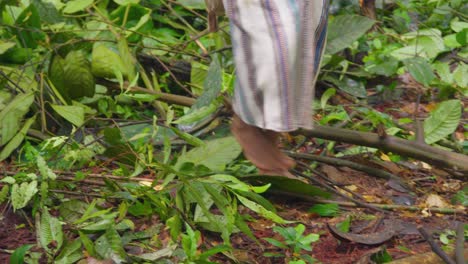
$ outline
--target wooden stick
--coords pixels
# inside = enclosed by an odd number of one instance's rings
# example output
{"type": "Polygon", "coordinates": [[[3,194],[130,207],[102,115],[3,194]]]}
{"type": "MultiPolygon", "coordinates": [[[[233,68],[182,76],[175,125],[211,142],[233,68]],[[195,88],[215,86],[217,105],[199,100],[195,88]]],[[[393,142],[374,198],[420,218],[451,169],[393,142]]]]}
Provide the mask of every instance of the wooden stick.
{"type": "Polygon", "coordinates": [[[418,226],[418,230],[423,237],[430,245],[434,253],[436,253],[445,263],[450,264],[456,264],[455,261],[450,258],[440,247],[432,238],[424,228],[425,227],[420,226],[419,228],[418,226]]]}
{"type": "Polygon", "coordinates": [[[455,253],[456,263],[459,264],[465,264],[465,257],[464,250],[465,252],[464,246],[465,244],[464,227],[465,224],[463,222],[459,222],[457,226],[456,235],[456,244],[455,253]]]}

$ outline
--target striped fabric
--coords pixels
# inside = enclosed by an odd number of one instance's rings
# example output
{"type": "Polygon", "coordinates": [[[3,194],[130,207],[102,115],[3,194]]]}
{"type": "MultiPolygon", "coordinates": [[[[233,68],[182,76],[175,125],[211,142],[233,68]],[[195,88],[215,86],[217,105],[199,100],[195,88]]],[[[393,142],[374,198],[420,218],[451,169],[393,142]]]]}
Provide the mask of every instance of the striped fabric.
{"type": "Polygon", "coordinates": [[[231,23],[231,33],[237,73],[235,92],[233,101],[236,114],[246,123],[265,129],[277,131],[291,131],[300,128],[312,128],[312,103],[314,92],[314,86],[325,44],[328,4],[328,0],[223,0],[226,11],[231,23]]]}

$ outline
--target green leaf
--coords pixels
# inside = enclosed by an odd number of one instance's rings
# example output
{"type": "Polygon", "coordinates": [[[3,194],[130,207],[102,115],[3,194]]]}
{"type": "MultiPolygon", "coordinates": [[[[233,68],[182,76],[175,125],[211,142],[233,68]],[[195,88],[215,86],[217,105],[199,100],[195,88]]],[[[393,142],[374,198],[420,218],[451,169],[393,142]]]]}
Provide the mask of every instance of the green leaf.
{"type": "MultiPolygon", "coordinates": [[[[301,238],[299,240],[300,243],[306,246],[310,246],[311,243],[316,242],[318,241],[320,237],[319,234],[309,234],[305,236],[304,236],[301,238]]],[[[308,249],[309,251],[312,249],[308,249]]]]}
{"type": "Polygon", "coordinates": [[[85,96],[89,97],[93,97],[95,93],[95,82],[94,77],[91,70],[91,66],[89,62],[86,58],[86,55],[83,51],[79,50],[77,51],[73,51],[68,53],[65,59],[66,63],[65,62],[64,74],[63,78],[67,87],[66,91],[71,99],[80,98],[85,96]]]}
{"type": "Polygon", "coordinates": [[[44,180],[51,179],[49,180],[54,180],[58,177],[57,176],[47,165],[46,162],[42,156],[37,156],[37,160],[36,162],[39,170],[44,180]]]}
{"type": "Polygon", "coordinates": [[[97,43],[93,46],[92,55],[92,61],[91,66],[93,75],[97,77],[110,78],[116,78],[115,72],[119,72],[126,78],[128,78],[129,74],[126,67],[119,54],[115,49],[112,49],[101,43],[97,43]]]}
{"type": "Polygon", "coordinates": [[[266,209],[262,206],[240,195],[236,194],[237,197],[242,204],[248,208],[264,217],[273,221],[280,224],[291,223],[291,221],[289,221],[285,220],[273,212],[266,209]]]}
{"type": "Polygon", "coordinates": [[[332,83],[341,90],[347,93],[360,98],[365,98],[367,97],[367,93],[363,82],[362,81],[358,81],[352,78],[346,77],[340,79],[330,76],[328,76],[323,79],[326,81],[328,81],[332,83]]]}
{"type": "Polygon", "coordinates": [[[207,167],[213,171],[222,171],[228,163],[232,162],[241,152],[241,147],[237,142],[234,137],[227,137],[206,141],[205,145],[195,148],[183,154],[179,157],[175,166],[175,169],[180,169],[184,163],[192,163],[196,165],[203,165],[207,167]]]}
{"type": "Polygon", "coordinates": [[[457,67],[455,71],[453,73],[453,77],[456,84],[460,87],[465,88],[463,89],[468,89],[468,65],[463,63],[460,63],[457,67]]]}
{"type": "Polygon", "coordinates": [[[207,106],[204,106],[198,109],[191,111],[185,115],[173,122],[174,124],[187,125],[200,121],[207,117],[216,111],[218,107],[217,104],[214,103],[207,106]]]}
{"type": "Polygon", "coordinates": [[[14,210],[17,210],[22,208],[26,206],[27,204],[31,199],[38,191],[37,185],[37,181],[32,181],[30,182],[25,182],[21,183],[21,185],[15,183],[12,187],[11,194],[11,199],[14,210]]]}
{"type": "Polygon", "coordinates": [[[436,108],[424,122],[424,128],[425,140],[427,144],[431,144],[436,142],[444,138],[454,132],[459,124],[461,118],[462,110],[461,104],[460,100],[449,100],[441,103],[436,108]]]}
{"type": "Polygon", "coordinates": [[[54,253],[62,247],[64,235],[62,229],[62,225],[60,221],[56,218],[51,216],[46,208],[42,214],[39,221],[36,222],[40,244],[46,251],[54,253]],[[54,245],[54,249],[49,247],[53,241],[54,245]]]}
{"type": "Polygon", "coordinates": [[[411,75],[416,81],[422,84],[427,87],[428,87],[431,82],[435,77],[433,70],[430,64],[424,59],[420,57],[417,57],[413,58],[404,60],[404,63],[408,70],[411,75]]]}
{"type": "Polygon", "coordinates": [[[4,53],[9,49],[15,46],[16,44],[15,42],[11,42],[0,40],[0,55],[4,53]]]}
{"type": "Polygon", "coordinates": [[[94,0],[73,0],[68,2],[63,10],[63,12],[66,14],[70,14],[75,13],[79,11],[82,11],[88,7],[92,4],[94,0]]]}
{"type": "Polygon", "coordinates": [[[112,0],[116,3],[120,5],[136,4],[137,4],[141,1],[139,0],[112,0]]]}
{"type": "Polygon", "coordinates": [[[275,239],[271,238],[264,238],[262,239],[268,242],[276,247],[285,249],[288,247],[285,245],[281,242],[275,239]]]}
{"type": "Polygon", "coordinates": [[[17,135],[20,128],[21,121],[25,114],[29,111],[30,107],[34,101],[34,93],[30,92],[31,93],[20,94],[15,97],[0,113],[0,119],[1,137],[0,146],[4,145],[16,135],[17,135]]]}
{"type": "Polygon", "coordinates": [[[37,9],[39,15],[42,21],[43,21],[50,24],[54,24],[65,21],[63,20],[65,19],[61,16],[56,7],[53,3],[44,1],[42,0],[32,0],[32,2],[37,9]]]}
{"type": "Polygon", "coordinates": [[[320,104],[322,109],[325,109],[327,103],[330,98],[336,94],[336,89],[332,88],[328,88],[323,94],[321,98],[321,104],[320,104]]]}
{"type": "Polygon", "coordinates": [[[121,59],[125,68],[125,72],[127,73],[127,77],[130,81],[134,80],[137,75],[136,74],[135,70],[136,60],[131,53],[129,49],[127,40],[124,38],[120,38],[118,42],[118,49],[120,56],[121,59]]]}
{"type": "Polygon", "coordinates": [[[53,264],[66,264],[75,263],[80,260],[83,256],[83,254],[80,249],[82,245],[80,239],[76,239],[71,243],[67,242],[67,243],[55,260],[53,264]]]}
{"type": "Polygon", "coordinates": [[[2,161],[8,157],[16,148],[20,146],[20,145],[23,141],[27,133],[27,132],[31,126],[35,121],[35,117],[32,117],[26,121],[23,127],[10,141],[1,151],[0,154],[0,161],[2,161]]]}
{"type": "Polygon", "coordinates": [[[427,57],[427,55],[424,51],[424,47],[417,45],[409,45],[393,51],[391,52],[391,56],[392,56],[401,61],[408,59],[414,58],[417,56],[423,57],[427,57]]]}
{"type": "Polygon", "coordinates": [[[350,46],[353,42],[357,40],[362,36],[374,25],[375,21],[363,16],[353,15],[339,15],[330,21],[328,31],[327,45],[326,49],[326,53],[330,54],[334,54],[350,46]]]}
{"type": "Polygon", "coordinates": [[[385,248],[384,249],[378,252],[371,255],[370,259],[375,263],[385,263],[392,262],[392,260],[393,260],[391,256],[385,248]]]}
{"type": "Polygon", "coordinates": [[[434,58],[440,53],[446,50],[442,36],[442,34],[440,30],[433,28],[423,29],[418,31],[414,31],[406,34],[401,37],[404,39],[409,40],[408,45],[421,47],[422,49],[429,58],[434,58]]]}
{"type": "Polygon", "coordinates": [[[259,184],[271,184],[270,190],[279,190],[281,191],[295,193],[308,196],[317,196],[325,198],[330,198],[331,194],[326,192],[315,186],[307,184],[299,180],[285,177],[275,176],[250,176],[248,177],[244,177],[242,178],[256,185],[259,184]]]}
{"type": "Polygon", "coordinates": [[[0,204],[6,201],[8,197],[10,189],[10,186],[8,185],[4,185],[1,190],[0,193],[0,204]]]}
{"type": "Polygon", "coordinates": [[[315,204],[309,211],[309,212],[318,214],[319,215],[325,217],[330,217],[337,216],[339,212],[339,208],[338,204],[315,204]]]}
{"type": "Polygon", "coordinates": [[[19,247],[12,253],[9,264],[23,264],[24,262],[24,258],[28,250],[32,248],[35,245],[23,245],[19,247]]]}
{"type": "Polygon", "coordinates": [[[84,233],[80,231],[78,231],[81,241],[83,244],[86,250],[89,255],[95,257],[97,256],[97,252],[96,251],[93,243],[91,239],[84,233]]]}
{"type": "Polygon", "coordinates": [[[344,233],[348,233],[350,229],[351,221],[351,217],[348,216],[345,220],[337,224],[336,227],[338,230],[344,233]]]}
{"type": "Polygon", "coordinates": [[[97,253],[103,258],[107,259],[111,259],[115,262],[119,263],[123,262],[126,254],[120,237],[116,230],[110,226],[104,234],[95,241],[95,248],[97,253]]]}
{"type": "Polygon", "coordinates": [[[36,8],[32,3],[27,7],[26,7],[16,19],[15,24],[15,28],[14,30],[17,38],[23,46],[25,48],[29,48],[34,49],[38,46],[38,42],[45,40],[45,35],[41,29],[41,19],[38,12],[36,8]]]}
{"type": "Polygon", "coordinates": [[[81,107],[77,106],[73,106],[57,105],[51,104],[52,108],[61,116],[68,121],[74,125],[78,127],[82,126],[84,122],[84,109],[81,107]]]}
{"type": "Polygon", "coordinates": [[[448,84],[452,84],[453,82],[453,76],[450,70],[450,65],[447,63],[441,62],[437,62],[433,64],[433,67],[436,71],[442,81],[448,84]]]}

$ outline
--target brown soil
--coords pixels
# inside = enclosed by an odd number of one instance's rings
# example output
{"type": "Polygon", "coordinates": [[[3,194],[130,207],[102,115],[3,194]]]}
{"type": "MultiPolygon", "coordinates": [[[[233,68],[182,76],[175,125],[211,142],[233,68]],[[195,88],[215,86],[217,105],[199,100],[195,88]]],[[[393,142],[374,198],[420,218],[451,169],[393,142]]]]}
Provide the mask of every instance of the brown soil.
{"type": "Polygon", "coordinates": [[[0,205],[0,210],[2,213],[0,217],[0,263],[9,263],[10,258],[10,254],[6,253],[5,250],[14,250],[19,247],[26,244],[36,244],[36,237],[34,231],[32,231],[29,225],[27,220],[18,213],[14,213],[12,208],[6,204],[0,205]]]}

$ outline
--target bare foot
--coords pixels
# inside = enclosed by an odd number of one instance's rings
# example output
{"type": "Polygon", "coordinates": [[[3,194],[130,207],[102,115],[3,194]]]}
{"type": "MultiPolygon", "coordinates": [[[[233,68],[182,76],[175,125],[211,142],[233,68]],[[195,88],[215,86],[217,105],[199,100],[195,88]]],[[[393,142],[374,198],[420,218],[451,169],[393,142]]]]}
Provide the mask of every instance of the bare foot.
{"type": "Polygon", "coordinates": [[[249,125],[244,122],[238,117],[234,116],[232,123],[231,130],[235,137],[242,147],[245,155],[259,170],[262,173],[268,175],[280,175],[289,177],[293,176],[287,171],[294,166],[295,162],[280,151],[277,146],[278,138],[277,132],[271,131],[264,131],[257,127],[249,125]]]}

